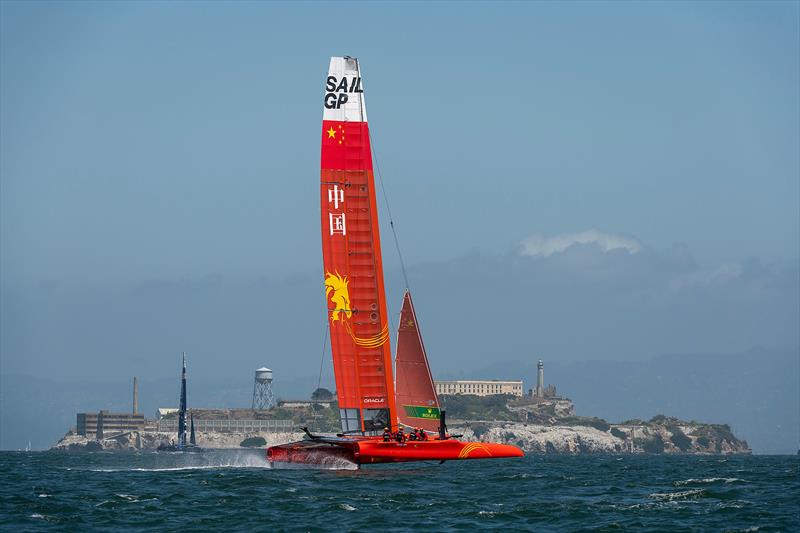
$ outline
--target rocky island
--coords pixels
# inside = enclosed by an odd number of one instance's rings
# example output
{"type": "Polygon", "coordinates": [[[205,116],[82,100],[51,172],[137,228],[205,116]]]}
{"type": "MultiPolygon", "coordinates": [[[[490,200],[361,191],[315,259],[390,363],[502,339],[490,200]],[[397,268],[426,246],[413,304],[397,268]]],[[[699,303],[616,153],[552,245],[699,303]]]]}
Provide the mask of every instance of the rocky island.
{"type": "Polygon", "coordinates": [[[528,453],[641,453],[664,454],[747,454],[752,453],[746,441],[737,439],[728,425],[685,421],[659,414],[647,421],[637,419],[614,423],[595,417],[575,416],[573,401],[562,397],[541,398],[485,397],[459,395],[442,398],[447,408],[452,433],[463,434],[463,438],[512,444],[518,446],[528,453]]]}
{"type": "MultiPolygon", "coordinates": [[[[512,444],[521,447],[526,453],[597,454],[649,453],[654,454],[750,454],[751,450],[746,442],[735,437],[727,425],[695,422],[659,415],[647,421],[635,420],[611,423],[599,418],[576,416],[572,401],[562,397],[536,399],[506,395],[481,396],[467,395],[443,395],[440,400],[447,411],[450,433],[471,440],[512,444]]],[[[339,429],[338,408],[335,401],[288,402],[270,410],[235,409],[190,411],[198,425],[197,440],[201,447],[219,449],[270,446],[300,440],[303,435],[299,428],[306,426],[319,433],[334,433],[339,429]]],[[[142,429],[99,436],[91,433],[82,435],[72,430],[51,449],[65,451],[134,450],[153,450],[175,438],[175,432],[167,430],[175,424],[173,412],[156,421],[148,421],[142,429]]]]}

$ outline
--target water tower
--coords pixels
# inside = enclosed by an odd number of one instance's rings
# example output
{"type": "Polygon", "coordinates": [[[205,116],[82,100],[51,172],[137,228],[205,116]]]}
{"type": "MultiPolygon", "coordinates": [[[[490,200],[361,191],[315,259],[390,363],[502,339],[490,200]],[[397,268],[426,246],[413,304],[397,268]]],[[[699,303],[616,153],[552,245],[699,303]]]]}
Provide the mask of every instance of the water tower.
{"type": "Polygon", "coordinates": [[[273,377],[272,370],[265,367],[260,367],[255,372],[254,389],[253,393],[252,406],[253,409],[268,409],[274,406],[275,402],[272,386],[273,377]]]}

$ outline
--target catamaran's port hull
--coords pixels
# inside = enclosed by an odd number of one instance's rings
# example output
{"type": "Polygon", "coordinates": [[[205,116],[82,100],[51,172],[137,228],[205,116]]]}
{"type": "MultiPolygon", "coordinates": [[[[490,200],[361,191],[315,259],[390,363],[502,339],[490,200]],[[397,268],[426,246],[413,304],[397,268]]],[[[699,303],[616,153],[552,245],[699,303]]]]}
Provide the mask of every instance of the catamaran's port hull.
{"type": "Polygon", "coordinates": [[[515,446],[494,443],[462,442],[454,439],[423,441],[409,441],[402,444],[394,442],[384,442],[380,439],[356,439],[336,438],[326,442],[314,441],[303,441],[267,448],[267,459],[274,463],[322,464],[341,459],[357,464],[371,464],[422,461],[434,461],[523,457],[523,452],[515,446]]]}

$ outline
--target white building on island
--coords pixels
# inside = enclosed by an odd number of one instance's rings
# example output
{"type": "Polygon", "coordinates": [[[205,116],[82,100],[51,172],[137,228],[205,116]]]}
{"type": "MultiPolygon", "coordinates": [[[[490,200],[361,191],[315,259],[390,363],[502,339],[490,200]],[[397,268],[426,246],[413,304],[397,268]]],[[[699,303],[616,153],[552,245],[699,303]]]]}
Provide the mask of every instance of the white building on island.
{"type": "Polygon", "coordinates": [[[485,396],[501,394],[509,394],[520,397],[523,396],[523,384],[522,380],[514,381],[488,380],[458,380],[454,381],[435,381],[435,386],[437,395],[455,395],[459,394],[470,395],[485,396]]]}

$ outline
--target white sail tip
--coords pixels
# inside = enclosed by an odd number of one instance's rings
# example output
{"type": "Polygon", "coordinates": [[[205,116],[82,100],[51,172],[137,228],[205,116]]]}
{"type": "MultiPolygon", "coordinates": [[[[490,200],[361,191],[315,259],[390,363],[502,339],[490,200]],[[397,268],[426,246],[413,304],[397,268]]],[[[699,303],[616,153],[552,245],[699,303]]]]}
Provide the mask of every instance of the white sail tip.
{"type": "Polygon", "coordinates": [[[325,90],[323,120],[338,121],[365,122],[367,121],[360,67],[358,59],[350,56],[331,57],[328,73],[325,82],[325,90]]]}

